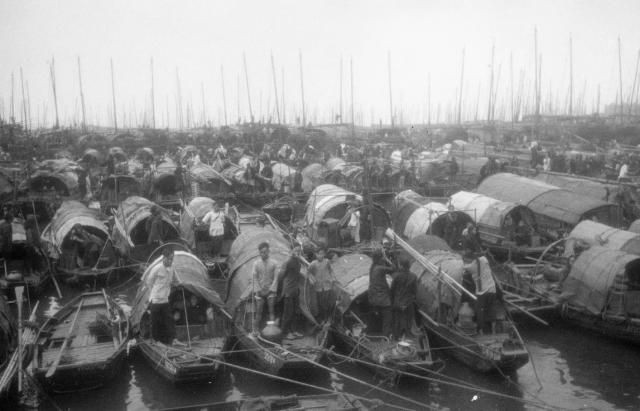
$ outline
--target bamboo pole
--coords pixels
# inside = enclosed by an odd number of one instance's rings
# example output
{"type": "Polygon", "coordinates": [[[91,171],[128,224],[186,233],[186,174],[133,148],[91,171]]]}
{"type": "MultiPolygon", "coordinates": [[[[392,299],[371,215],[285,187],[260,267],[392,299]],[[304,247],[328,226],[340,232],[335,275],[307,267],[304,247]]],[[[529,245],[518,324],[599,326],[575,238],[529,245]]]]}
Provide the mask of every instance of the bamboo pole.
{"type": "Polygon", "coordinates": [[[339,87],[339,115],[340,123],[343,123],[343,58],[341,54],[340,59],[340,66],[339,87]]]}
{"type": "Polygon", "coordinates": [[[78,71],[79,81],[79,86],[81,103],[82,117],[82,127],[83,131],[87,131],[86,115],[86,111],[85,102],[83,89],[80,59],[78,55],[77,60],[78,71]]]}
{"type": "Polygon", "coordinates": [[[227,106],[226,95],[224,76],[224,74],[223,65],[220,66],[221,83],[222,93],[223,102],[224,122],[224,126],[228,126],[227,106]]]}
{"type": "Polygon", "coordinates": [[[573,116],[573,98],[574,88],[573,65],[573,48],[572,37],[570,34],[569,43],[569,60],[570,64],[569,65],[570,73],[569,106],[569,116],[573,116]]]}
{"type": "Polygon", "coordinates": [[[55,61],[53,55],[52,58],[50,65],[50,77],[54,100],[55,118],[55,129],[59,129],[59,117],[56,86],[55,67],[55,61]]]}
{"type": "Polygon", "coordinates": [[[492,45],[491,55],[490,72],[489,92],[489,96],[487,112],[487,123],[491,123],[492,119],[491,117],[492,113],[492,109],[493,103],[492,105],[494,82],[494,68],[495,46],[495,41],[492,45]]]}
{"type": "Polygon", "coordinates": [[[457,122],[460,126],[461,122],[462,104],[463,89],[465,60],[465,48],[463,48],[462,53],[461,71],[460,76],[459,98],[458,98],[457,121],[457,122]]]}
{"type": "Polygon", "coordinates": [[[389,99],[390,121],[391,126],[392,130],[394,127],[394,116],[393,103],[392,86],[391,63],[391,57],[390,52],[389,50],[387,55],[388,59],[388,77],[389,99]]]}
{"type": "Polygon", "coordinates": [[[512,130],[515,126],[515,121],[514,98],[514,88],[513,65],[513,54],[511,51],[510,56],[510,113],[512,128],[512,130]]]}
{"type": "Polygon", "coordinates": [[[247,54],[243,53],[243,61],[245,77],[247,93],[248,102],[250,118],[251,123],[255,122],[254,121],[254,115],[253,113],[251,99],[249,81],[248,72],[246,59],[246,55],[247,54]]]}
{"type": "Polygon", "coordinates": [[[152,128],[156,128],[155,105],[155,98],[154,75],[154,64],[153,57],[151,57],[150,60],[150,64],[151,86],[151,122],[152,128]]]}
{"type": "Polygon", "coordinates": [[[285,84],[284,67],[282,67],[281,70],[281,78],[282,98],[282,103],[281,101],[282,109],[282,118],[283,124],[286,124],[286,114],[285,93],[285,84]]]}
{"type": "Polygon", "coordinates": [[[202,118],[202,126],[206,128],[207,123],[206,118],[206,111],[207,113],[205,97],[204,86],[203,82],[201,82],[201,90],[202,118]]]}
{"type": "Polygon", "coordinates": [[[272,52],[271,54],[271,58],[272,74],[274,90],[275,100],[275,106],[277,115],[278,123],[281,123],[281,119],[279,106],[278,99],[278,94],[276,76],[274,59],[273,54],[272,52]]]}
{"type": "Polygon", "coordinates": [[[355,103],[354,102],[354,86],[353,63],[353,59],[351,56],[350,61],[350,83],[351,105],[351,125],[352,137],[355,137],[355,126],[354,107],[355,103]]]}
{"type": "Polygon", "coordinates": [[[299,52],[299,61],[300,77],[301,93],[302,115],[302,127],[306,127],[306,112],[305,107],[304,86],[303,68],[302,59],[302,54],[300,50],[299,52]]]}
{"type": "Polygon", "coordinates": [[[638,76],[639,65],[640,61],[640,51],[639,49],[638,54],[636,61],[636,65],[633,83],[628,103],[629,109],[628,107],[628,112],[629,118],[631,118],[634,99],[634,95],[635,93],[638,76]]]}
{"type": "Polygon", "coordinates": [[[26,101],[26,97],[24,83],[23,69],[20,66],[20,76],[22,95],[22,106],[23,115],[22,113],[23,126],[26,131],[28,131],[28,122],[26,101]]]}
{"type": "Polygon", "coordinates": [[[11,122],[14,126],[15,124],[15,87],[14,74],[12,70],[11,77],[11,93],[10,112],[11,122]]]}
{"type": "Polygon", "coordinates": [[[241,99],[240,94],[240,76],[238,73],[237,78],[237,115],[238,123],[239,125],[241,121],[240,99],[241,99]]]}
{"type": "Polygon", "coordinates": [[[620,120],[622,124],[624,121],[624,104],[622,74],[621,48],[621,41],[620,37],[618,37],[618,41],[619,73],[619,84],[620,106],[620,115],[621,117],[620,120]]]}
{"type": "Polygon", "coordinates": [[[118,130],[117,115],[116,100],[115,89],[114,72],[113,63],[113,59],[110,59],[111,77],[112,92],[113,112],[113,116],[114,126],[116,133],[118,130]]]}

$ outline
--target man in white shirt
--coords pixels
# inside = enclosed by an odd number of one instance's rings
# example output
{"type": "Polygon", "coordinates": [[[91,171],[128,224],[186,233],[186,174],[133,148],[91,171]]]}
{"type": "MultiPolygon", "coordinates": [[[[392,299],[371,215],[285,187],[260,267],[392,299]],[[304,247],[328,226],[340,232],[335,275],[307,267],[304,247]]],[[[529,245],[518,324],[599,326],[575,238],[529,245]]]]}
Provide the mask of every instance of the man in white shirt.
{"type": "Polygon", "coordinates": [[[151,290],[149,300],[150,304],[151,324],[151,335],[153,340],[161,342],[165,344],[170,344],[174,341],[175,335],[175,329],[169,303],[169,297],[174,280],[175,274],[173,265],[174,251],[168,247],[163,250],[163,263],[155,270],[151,272],[147,281],[151,286],[151,290]]]}
{"type": "Polygon", "coordinates": [[[351,204],[349,208],[350,218],[349,217],[348,227],[351,234],[351,238],[355,241],[356,245],[360,243],[360,212],[355,204],[351,204]]]}
{"type": "Polygon", "coordinates": [[[620,180],[625,179],[628,177],[628,165],[626,161],[624,161],[620,167],[618,181],[622,181],[620,180]]]}
{"type": "Polygon", "coordinates": [[[273,260],[269,258],[270,248],[268,243],[262,242],[258,247],[260,258],[255,261],[252,270],[252,280],[251,289],[256,302],[256,310],[253,322],[253,331],[257,333],[262,317],[265,298],[267,301],[270,321],[275,321],[275,304],[278,278],[276,274],[278,271],[278,266],[273,260]]]}
{"type": "Polygon", "coordinates": [[[203,218],[203,223],[209,225],[209,235],[212,240],[212,252],[214,257],[219,255],[222,247],[224,236],[224,228],[225,214],[220,209],[218,204],[214,202],[213,208],[203,218]]]}

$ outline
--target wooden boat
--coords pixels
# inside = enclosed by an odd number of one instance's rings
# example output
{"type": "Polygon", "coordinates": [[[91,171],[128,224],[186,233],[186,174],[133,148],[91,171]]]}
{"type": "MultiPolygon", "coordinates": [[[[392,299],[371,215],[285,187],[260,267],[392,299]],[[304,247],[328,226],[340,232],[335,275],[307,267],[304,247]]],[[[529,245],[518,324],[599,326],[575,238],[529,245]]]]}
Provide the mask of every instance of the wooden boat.
{"type": "Polygon", "coordinates": [[[225,177],[212,166],[202,163],[198,163],[189,168],[189,173],[191,193],[192,198],[204,196],[223,202],[235,198],[232,182],[225,177]]]}
{"type": "MultiPolygon", "coordinates": [[[[124,257],[130,262],[136,264],[146,264],[156,249],[157,245],[147,244],[148,234],[146,224],[151,215],[151,209],[155,204],[146,198],[136,196],[132,196],[121,202],[114,215],[114,223],[112,231],[112,235],[113,243],[120,255],[124,257]]],[[[161,213],[166,242],[177,242],[181,243],[179,230],[167,210],[161,209],[161,213]]]]}
{"type": "Polygon", "coordinates": [[[514,203],[497,200],[480,194],[463,191],[450,196],[450,203],[455,210],[461,211],[468,215],[476,224],[481,242],[494,253],[512,258],[520,258],[530,256],[539,256],[549,243],[549,238],[545,237],[543,233],[539,232],[536,221],[535,214],[527,207],[514,203]],[[524,236],[520,237],[516,234],[520,223],[525,229],[524,236]]]}
{"type": "MultiPolygon", "coordinates": [[[[156,166],[149,190],[149,194],[148,198],[165,208],[176,212],[180,212],[184,205],[183,198],[182,200],[185,181],[184,174],[180,179],[176,172],[177,166],[173,160],[166,158],[156,166]]],[[[186,174],[186,168],[182,172],[186,174]]]]}
{"type": "Polygon", "coordinates": [[[170,408],[166,410],[205,411],[235,411],[258,410],[303,411],[320,411],[324,410],[341,411],[362,411],[380,409],[384,409],[384,405],[381,401],[374,399],[366,399],[355,397],[346,393],[336,392],[331,394],[278,396],[268,396],[252,398],[248,398],[232,401],[211,403],[209,404],[199,404],[195,406],[181,406],[177,408],[170,408]]]}
{"type": "Polygon", "coordinates": [[[117,267],[118,261],[106,222],[106,218],[97,211],[89,208],[77,201],[72,200],[63,202],[51,221],[45,228],[41,235],[43,246],[52,262],[51,267],[57,272],[68,275],[93,277],[108,274],[117,267]],[[76,226],[81,227],[87,238],[85,243],[79,244],[71,239],[72,229],[76,226]]]}
{"type": "Polygon", "coordinates": [[[312,242],[331,248],[344,248],[353,244],[353,240],[344,238],[342,234],[348,222],[347,213],[349,200],[353,201],[358,204],[358,209],[360,213],[360,236],[363,243],[370,241],[381,241],[385,230],[392,225],[388,212],[381,205],[374,203],[369,205],[362,196],[330,184],[323,184],[314,189],[306,203],[304,222],[307,229],[307,235],[312,242]]]}
{"type": "Polygon", "coordinates": [[[220,367],[223,349],[227,345],[229,316],[224,309],[222,301],[209,280],[207,269],[195,255],[182,251],[175,251],[173,263],[175,270],[175,283],[172,287],[169,302],[174,316],[176,337],[183,345],[166,345],[151,338],[151,319],[148,313],[150,292],[152,284],[148,283],[149,276],[163,265],[163,257],[159,257],[148,266],[143,275],[134,301],[131,317],[133,334],[137,340],[137,347],[148,362],[161,376],[174,383],[209,380],[214,377],[220,367]]]}
{"type": "MultiPolygon", "coordinates": [[[[599,246],[593,246],[578,254],[567,273],[557,269],[549,273],[549,263],[531,267],[515,266],[511,274],[515,275],[516,281],[506,281],[513,286],[512,291],[526,303],[531,296],[546,300],[548,305],[559,312],[561,318],[578,326],[607,336],[640,345],[640,256],[623,251],[599,246]]],[[[530,308],[523,304],[523,308],[534,310],[530,308]]]]}
{"type": "Polygon", "coordinates": [[[117,375],[124,360],[129,333],[129,323],[123,311],[104,291],[100,292],[85,293],[76,297],[45,322],[39,331],[33,361],[33,373],[40,383],[49,390],[56,392],[68,392],[99,388],[117,375]]]}
{"type": "Polygon", "coordinates": [[[54,159],[50,160],[46,160],[36,165],[35,169],[30,176],[19,184],[18,191],[26,193],[33,197],[56,197],[67,198],[77,196],[78,192],[78,176],[75,171],[79,167],[76,163],[67,159],[54,159]]]}
{"type": "Polygon", "coordinates": [[[290,250],[288,242],[281,233],[274,228],[251,224],[241,225],[241,232],[232,245],[227,262],[229,269],[229,276],[226,301],[226,306],[233,317],[233,335],[237,342],[235,346],[259,370],[273,374],[279,374],[296,370],[307,370],[323,358],[328,332],[328,324],[319,327],[308,306],[305,296],[309,294],[304,285],[300,292],[300,310],[305,318],[304,337],[291,339],[286,338],[271,340],[265,339],[263,327],[268,317],[266,303],[264,309],[263,322],[259,323],[258,330],[253,330],[254,302],[248,292],[252,282],[252,270],[255,260],[259,258],[258,245],[263,242],[270,243],[270,258],[281,267],[289,257],[290,250]]]}
{"type": "Polygon", "coordinates": [[[331,329],[332,341],[346,353],[360,360],[376,373],[393,377],[400,377],[403,373],[422,374],[432,369],[442,368],[443,363],[432,358],[429,339],[422,329],[414,325],[411,335],[398,342],[380,334],[379,321],[375,321],[373,312],[368,302],[369,271],[372,261],[368,256],[361,254],[349,254],[332,261],[331,265],[339,284],[334,288],[338,299],[337,308],[334,313],[331,329]]]}
{"type": "Polygon", "coordinates": [[[615,228],[590,220],[585,220],[576,225],[573,230],[569,233],[568,238],[578,240],[593,246],[594,245],[602,246],[614,250],[618,250],[633,254],[640,255],[640,234],[633,232],[615,228]]]}
{"type": "Polygon", "coordinates": [[[139,196],[142,194],[142,190],[139,180],[131,175],[116,174],[107,177],[103,182],[97,199],[100,201],[101,209],[105,214],[110,215],[116,210],[121,202],[131,196],[139,196]]]}
{"type": "Polygon", "coordinates": [[[5,298],[0,297],[0,375],[7,365],[17,344],[18,331],[15,319],[11,313],[7,302],[5,298]]]}
{"type": "Polygon", "coordinates": [[[464,264],[461,256],[449,250],[435,249],[419,254],[411,245],[396,237],[392,231],[388,230],[387,235],[397,240],[398,244],[415,260],[410,269],[418,278],[418,290],[417,303],[423,327],[427,330],[433,346],[443,348],[445,352],[474,370],[482,372],[498,371],[503,373],[515,371],[527,363],[529,359],[528,351],[513,322],[508,315],[503,303],[496,298],[496,324],[495,333],[490,332],[480,336],[476,331],[475,320],[470,324],[462,321],[461,310],[464,303],[460,289],[463,279],[464,264]]]}

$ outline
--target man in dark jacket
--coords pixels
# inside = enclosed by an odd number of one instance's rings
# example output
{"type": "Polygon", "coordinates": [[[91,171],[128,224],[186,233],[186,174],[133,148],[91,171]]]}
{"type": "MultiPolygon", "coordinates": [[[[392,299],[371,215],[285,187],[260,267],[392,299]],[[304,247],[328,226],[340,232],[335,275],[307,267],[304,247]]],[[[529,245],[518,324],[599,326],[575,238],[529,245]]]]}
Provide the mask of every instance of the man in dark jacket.
{"type": "Polygon", "coordinates": [[[404,335],[410,335],[414,319],[414,304],[416,300],[417,286],[417,278],[409,271],[410,263],[407,258],[402,258],[399,263],[400,267],[399,271],[394,276],[390,289],[393,310],[394,338],[399,339],[404,335]]]}
{"type": "Polygon", "coordinates": [[[0,222],[0,251],[1,257],[5,259],[7,262],[11,259],[12,253],[12,227],[13,215],[9,212],[7,212],[4,217],[4,221],[0,222]]]}
{"type": "Polygon", "coordinates": [[[303,336],[297,332],[292,332],[296,312],[296,308],[299,304],[299,292],[301,261],[300,263],[301,245],[296,243],[292,249],[290,258],[285,264],[281,275],[282,283],[282,287],[281,296],[284,300],[284,304],[282,318],[282,334],[288,339],[293,339],[303,336]]]}
{"type": "Polygon", "coordinates": [[[373,255],[373,261],[369,273],[369,279],[368,298],[372,311],[374,311],[382,321],[382,327],[381,331],[383,336],[388,336],[392,333],[391,326],[392,315],[391,308],[391,299],[389,287],[385,276],[392,273],[393,269],[385,264],[384,257],[381,250],[376,250],[373,255]]]}

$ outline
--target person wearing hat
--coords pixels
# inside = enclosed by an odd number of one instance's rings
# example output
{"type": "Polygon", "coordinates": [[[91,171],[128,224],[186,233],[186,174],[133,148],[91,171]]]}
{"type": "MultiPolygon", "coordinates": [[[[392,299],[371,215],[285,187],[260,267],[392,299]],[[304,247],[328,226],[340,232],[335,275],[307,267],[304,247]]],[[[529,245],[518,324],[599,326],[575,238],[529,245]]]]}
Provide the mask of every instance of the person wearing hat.
{"type": "Polygon", "coordinates": [[[496,284],[488,261],[486,257],[478,254],[472,254],[471,258],[467,258],[468,264],[465,264],[464,269],[470,274],[475,284],[476,306],[476,317],[479,335],[483,335],[487,324],[490,324],[491,333],[495,333],[496,310],[496,284]]]}

